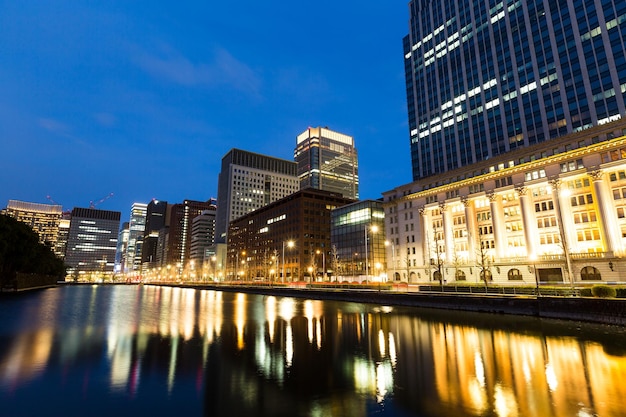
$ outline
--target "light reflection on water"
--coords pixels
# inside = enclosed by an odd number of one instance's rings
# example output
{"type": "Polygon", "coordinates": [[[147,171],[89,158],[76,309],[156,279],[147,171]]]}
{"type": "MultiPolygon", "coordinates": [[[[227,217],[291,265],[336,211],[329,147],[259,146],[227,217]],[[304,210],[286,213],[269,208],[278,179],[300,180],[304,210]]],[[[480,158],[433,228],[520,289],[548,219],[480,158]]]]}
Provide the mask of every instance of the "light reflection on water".
{"type": "Polygon", "coordinates": [[[287,416],[592,416],[626,416],[621,400],[626,396],[626,336],[622,330],[603,326],[576,326],[572,324],[511,317],[425,311],[356,304],[177,288],[142,286],[74,286],[0,298],[0,403],[3,407],[2,415],[128,415],[287,416]]]}

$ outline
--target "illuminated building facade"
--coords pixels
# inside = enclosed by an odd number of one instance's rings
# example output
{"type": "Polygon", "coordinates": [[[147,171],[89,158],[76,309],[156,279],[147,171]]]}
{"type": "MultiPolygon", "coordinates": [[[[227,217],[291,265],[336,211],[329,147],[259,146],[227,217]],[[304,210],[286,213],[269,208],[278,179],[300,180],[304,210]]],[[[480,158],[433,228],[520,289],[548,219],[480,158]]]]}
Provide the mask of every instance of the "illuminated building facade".
{"type": "Polygon", "coordinates": [[[331,246],[331,211],[354,201],[336,193],[309,188],[297,192],[237,219],[230,223],[228,236],[227,277],[231,279],[268,279],[274,281],[293,281],[329,278],[332,272],[330,256],[331,246]]]}
{"type": "Polygon", "coordinates": [[[68,274],[73,277],[89,279],[96,276],[100,278],[113,273],[116,255],[118,231],[119,231],[121,212],[94,209],[90,208],[73,208],[72,213],[65,262],[68,267],[68,274]]]}
{"type": "Polygon", "coordinates": [[[308,129],[297,136],[297,143],[294,153],[294,159],[297,164],[300,183],[300,189],[314,188],[342,194],[346,198],[357,200],[359,196],[358,159],[353,137],[333,131],[327,128],[318,127],[308,129]]]}
{"type": "Polygon", "coordinates": [[[128,243],[126,249],[127,252],[126,257],[127,261],[125,265],[125,273],[141,270],[141,265],[143,242],[147,213],[147,204],[143,203],[133,203],[130,215],[129,228],[128,243]]]}
{"type": "Polygon", "coordinates": [[[165,250],[163,266],[168,265],[177,268],[178,273],[182,273],[192,266],[189,264],[191,249],[192,225],[192,220],[206,210],[215,210],[215,200],[210,200],[203,202],[190,200],[186,200],[182,203],[172,205],[169,211],[169,221],[165,237],[166,241],[163,246],[165,250]]]}
{"type": "Polygon", "coordinates": [[[125,266],[127,262],[127,250],[129,235],[129,222],[123,222],[118,234],[116,253],[114,268],[114,273],[117,274],[122,273],[126,270],[125,266]]]}
{"type": "Polygon", "coordinates": [[[62,217],[62,206],[19,201],[15,200],[9,200],[6,208],[5,213],[19,221],[28,225],[39,235],[39,242],[49,244],[57,256],[62,258],[64,254],[58,246],[59,227],[62,217]]]}
{"type": "MultiPolygon", "coordinates": [[[[436,281],[438,271],[446,281],[481,282],[483,278],[502,283],[535,284],[539,282],[566,283],[590,283],[624,281],[626,246],[626,120],[620,120],[507,154],[472,166],[401,186],[384,193],[385,228],[388,241],[394,244],[394,251],[399,256],[398,263],[390,265],[389,274],[396,280],[415,282],[436,281]]],[[[390,259],[392,248],[388,246],[386,256],[390,259]]]]}
{"type": "Polygon", "coordinates": [[[280,199],[299,190],[299,184],[297,176],[297,167],[295,162],[236,149],[232,149],[223,157],[221,169],[218,180],[218,190],[216,224],[216,243],[227,243],[226,235],[229,222],[280,199]]]}
{"type": "Polygon", "coordinates": [[[331,244],[336,252],[338,267],[337,275],[343,280],[368,280],[372,279],[377,281],[386,280],[387,262],[386,263],[384,210],[381,201],[375,200],[363,200],[337,208],[331,212],[331,244]]]}
{"type": "Polygon", "coordinates": [[[198,267],[205,264],[205,262],[209,262],[211,257],[215,255],[215,251],[208,252],[206,251],[214,245],[216,208],[214,207],[208,210],[205,210],[199,215],[192,220],[190,255],[190,259],[194,261],[198,267]]]}
{"type": "Polygon", "coordinates": [[[453,0],[438,2],[410,0],[410,31],[403,41],[413,180],[417,180],[496,157],[517,149],[524,148],[619,119],[625,116],[626,76],[626,2],[614,0],[573,0],[568,2],[535,0],[524,1],[460,2],[453,0]]]}

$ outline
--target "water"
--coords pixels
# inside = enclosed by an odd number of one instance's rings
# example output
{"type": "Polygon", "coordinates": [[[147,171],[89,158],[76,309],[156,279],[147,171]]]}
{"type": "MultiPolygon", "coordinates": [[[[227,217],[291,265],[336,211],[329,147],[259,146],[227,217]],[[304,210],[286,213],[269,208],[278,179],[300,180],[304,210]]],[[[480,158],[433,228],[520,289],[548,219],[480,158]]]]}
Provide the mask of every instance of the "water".
{"type": "Polygon", "coordinates": [[[72,286],[0,297],[0,415],[5,416],[283,416],[626,416],[626,333],[622,328],[504,316],[401,308],[200,290],[143,286],[72,286]]]}

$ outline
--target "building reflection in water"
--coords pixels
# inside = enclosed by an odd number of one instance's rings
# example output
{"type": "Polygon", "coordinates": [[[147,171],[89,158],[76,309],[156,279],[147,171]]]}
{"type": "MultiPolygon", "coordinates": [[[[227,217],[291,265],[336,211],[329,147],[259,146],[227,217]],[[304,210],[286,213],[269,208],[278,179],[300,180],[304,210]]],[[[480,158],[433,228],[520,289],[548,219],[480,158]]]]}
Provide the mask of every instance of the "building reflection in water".
{"type": "Polygon", "coordinates": [[[37,381],[52,383],[53,395],[67,395],[63,381],[75,374],[87,381],[86,388],[140,403],[143,391],[150,390],[151,405],[158,409],[159,402],[177,402],[184,391],[188,405],[203,409],[206,416],[238,415],[267,416],[279,415],[344,416],[384,415],[461,416],[548,416],[625,415],[621,401],[626,395],[626,335],[616,329],[498,316],[441,313],[346,303],[165,287],[112,286],[108,287],[69,287],[44,291],[22,303],[16,321],[0,333],[0,399],[19,396],[37,381]],[[95,366],[104,359],[107,366],[95,366]]]}

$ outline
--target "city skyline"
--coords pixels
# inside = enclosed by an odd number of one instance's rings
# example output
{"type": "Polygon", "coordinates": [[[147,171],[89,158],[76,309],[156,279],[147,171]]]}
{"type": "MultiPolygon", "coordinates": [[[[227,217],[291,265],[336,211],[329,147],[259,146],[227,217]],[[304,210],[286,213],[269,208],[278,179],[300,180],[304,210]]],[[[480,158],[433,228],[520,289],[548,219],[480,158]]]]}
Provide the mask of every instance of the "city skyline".
{"type": "Polygon", "coordinates": [[[233,147],[292,161],[297,135],[310,126],[326,126],[354,137],[359,151],[360,198],[380,198],[383,192],[412,180],[401,43],[408,27],[407,0],[383,7],[372,1],[353,6],[326,1],[285,7],[276,3],[201,4],[195,1],[180,10],[171,10],[163,3],[113,5],[105,2],[78,5],[64,1],[47,4],[32,2],[0,5],[0,46],[9,58],[0,69],[0,122],[3,126],[0,183],[0,205],[11,199],[49,204],[48,196],[65,210],[88,206],[114,193],[97,208],[127,213],[134,202],[148,203],[154,198],[175,202],[216,198],[221,157],[233,147]],[[307,29],[315,23],[319,30],[307,29]]]}

